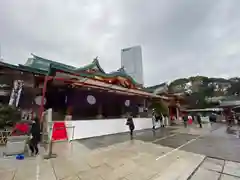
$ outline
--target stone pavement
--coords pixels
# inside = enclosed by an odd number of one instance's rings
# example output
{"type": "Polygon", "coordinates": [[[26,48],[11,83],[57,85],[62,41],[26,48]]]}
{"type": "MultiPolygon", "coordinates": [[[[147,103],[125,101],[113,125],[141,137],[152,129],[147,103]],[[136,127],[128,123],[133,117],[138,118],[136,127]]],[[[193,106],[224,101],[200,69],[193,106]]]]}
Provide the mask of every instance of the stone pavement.
{"type": "Polygon", "coordinates": [[[231,161],[235,161],[240,162],[240,139],[235,136],[236,135],[228,134],[226,132],[226,128],[227,127],[223,126],[216,130],[211,133],[201,137],[198,140],[191,143],[182,148],[182,150],[193,152],[199,154],[203,154],[209,157],[213,157],[219,159],[223,159],[231,161]]]}
{"type": "Polygon", "coordinates": [[[206,158],[190,179],[191,180],[200,180],[204,179],[219,180],[240,180],[240,163],[235,162],[227,161],[220,159],[206,158]]]}
{"type": "Polygon", "coordinates": [[[186,179],[204,158],[204,156],[186,152],[180,150],[158,160],[155,159],[173,150],[170,148],[161,146],[136,140],[121,143],[104,148],[94,150],[90,150],[75,141],[70,144],[66,143],[61,143],[55,144],[55,151],[59,156],[55,159],[47,160],[43,160],[40,156],[36,158],[29,158],[25,160],[18,161],[13,158],[1,159],[0,162],[0,174],[1,180],[30,180],[34,179],[43,180],[53,180],[57,179],[68,180],[78,179],[85,180],[121,180],[147,180],[174,179],[177,177],[181,179],[186,179]]]}
{"type": "MultiPolygon", "coordinates": [[[[210,137],[209,132],[213,137],[226,136],[216,131],[211,132],[213,128],[207,126],[200,130],[193,126],[186,129],[181,127],[175,128],[160,129],[155,132],[151,130],[139,131],[135,134],[135,140],[129,141],[129,133],[92,138],[78,141],[74,141],[70,143],[66,142],[55,143],[53,151],[59,156],[56,159],[44,160],[39,156],[35,158],[27,158],[21,161],[17,160],[13,157],[7,158],[0,158],[0,179],[3,180],[76,180],[164,180],[187,180],[191,175],[191,179],[204,179],[204,177],[211,177],[210,180],[220,176],[224,180],[228,178],[238,178],[240,171],[239,165],[230,161],[216,160],[218,163],[214,164],[215,160],[208,158],[204,154],[193,153],[192,149],[187,146],[202,140],[198,137],[210,137]],[[186,151],[185,147],[188,147],[186,151]]],[[[224,140],[228,139],[233,138],[227,136],[224,140]]],[[[200,143],[203,150],[204,144],[200,143]]],[[[218,152],[212,148],[211,151],[218,152]]]]}

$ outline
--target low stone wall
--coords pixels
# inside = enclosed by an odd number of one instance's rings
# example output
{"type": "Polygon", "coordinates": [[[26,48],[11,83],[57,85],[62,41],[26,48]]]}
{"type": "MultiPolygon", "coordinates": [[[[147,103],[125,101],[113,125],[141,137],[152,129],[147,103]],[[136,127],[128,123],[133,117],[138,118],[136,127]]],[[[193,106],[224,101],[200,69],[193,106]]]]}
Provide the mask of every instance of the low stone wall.
{"type": "MultiPolygon", "coordinates": [[[[129,131],[129,129],[127,125],[126,124],[126,119],[105,119],[99,120],[85,120],[65,121],[67,129],[68,139],[71,140],[87,138],[106,135],[120,133],[129,131]],[[67,128],[70,127],[72,128],[67,128]]],[[[152,122],[152,118],[134,118],[135,128],[135,130],[149,129],[153,126],[152,122]]],[[[159,127],[159,124],[157,124],[157,127],[159,127]]]]}

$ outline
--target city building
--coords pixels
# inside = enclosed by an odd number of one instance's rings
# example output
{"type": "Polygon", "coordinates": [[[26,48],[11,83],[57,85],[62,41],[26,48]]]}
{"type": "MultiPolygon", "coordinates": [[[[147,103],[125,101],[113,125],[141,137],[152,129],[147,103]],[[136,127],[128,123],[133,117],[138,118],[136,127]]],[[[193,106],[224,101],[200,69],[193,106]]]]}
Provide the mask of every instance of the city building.
{"type": "Polygon", "coordinates": [[[143,86],[144,85],[143,74],[143,68],[142,57],[142,53],[141,46],[133,46],[135,47],[126,48],[121,50],[121,66],[124,67],[125,70],[127,74],[131,76],[135,81],[143,86]]]}

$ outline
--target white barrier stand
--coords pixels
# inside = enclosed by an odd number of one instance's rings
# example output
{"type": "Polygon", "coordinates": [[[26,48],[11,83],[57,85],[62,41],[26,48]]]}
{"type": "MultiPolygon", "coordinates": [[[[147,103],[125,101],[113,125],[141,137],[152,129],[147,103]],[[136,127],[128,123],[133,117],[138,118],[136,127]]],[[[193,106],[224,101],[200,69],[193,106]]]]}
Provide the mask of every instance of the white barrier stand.
{"type": "Polygon", "coordinates": [[[52,109],[49,109],[44,112],[44,118],[43,122],[45,126],[44,130],[46,130],[47,136],[48,138],[47,139],[46,154],[44,155],[44,159],[56,158],[57,156],[57,155],[52,153],[52,134],[53,130],[52,113],[52,109]]]}

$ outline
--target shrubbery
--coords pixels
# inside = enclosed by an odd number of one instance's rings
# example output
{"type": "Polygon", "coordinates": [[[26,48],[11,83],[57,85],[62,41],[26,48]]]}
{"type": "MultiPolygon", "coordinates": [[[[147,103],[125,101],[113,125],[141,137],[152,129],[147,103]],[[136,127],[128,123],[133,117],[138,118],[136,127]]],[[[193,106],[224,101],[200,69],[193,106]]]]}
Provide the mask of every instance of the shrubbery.
{"type": "Polygon", "coordinates": [[[0,105],[0,129],[4,128],[8,126],[11,126],[17,122],[21,120],[21,112],[16,108],[12,106],[6,105],[0,105]]]}

